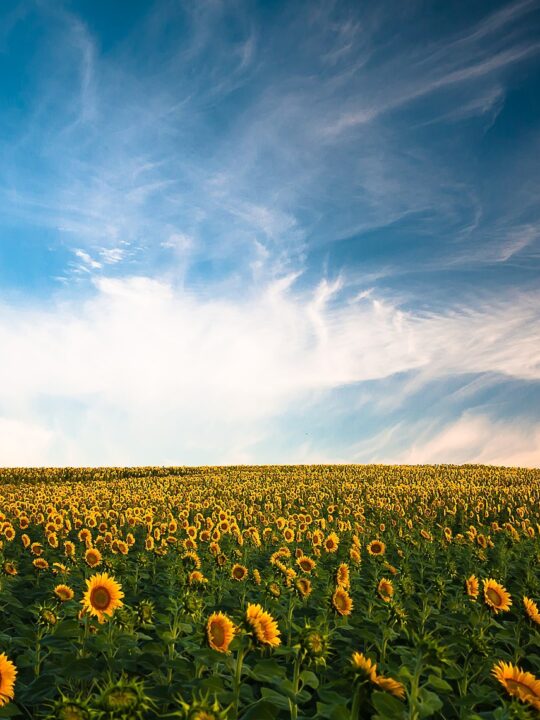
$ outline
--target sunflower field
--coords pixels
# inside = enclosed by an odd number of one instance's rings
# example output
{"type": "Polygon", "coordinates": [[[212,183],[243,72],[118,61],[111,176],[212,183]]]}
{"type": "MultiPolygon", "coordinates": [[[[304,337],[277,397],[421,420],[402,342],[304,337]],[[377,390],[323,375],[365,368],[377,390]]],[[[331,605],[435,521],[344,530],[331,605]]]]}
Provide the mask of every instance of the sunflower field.
{"type": "Polygon", "coordinates": [[[0,470],[0,716],[60,720],[183,718],[191,720],[263,720],[323,718],[328,720],[453,718],[502,720],[540,717],[540,470],[475,466],[346,466],[174,467],[0,470]]]}

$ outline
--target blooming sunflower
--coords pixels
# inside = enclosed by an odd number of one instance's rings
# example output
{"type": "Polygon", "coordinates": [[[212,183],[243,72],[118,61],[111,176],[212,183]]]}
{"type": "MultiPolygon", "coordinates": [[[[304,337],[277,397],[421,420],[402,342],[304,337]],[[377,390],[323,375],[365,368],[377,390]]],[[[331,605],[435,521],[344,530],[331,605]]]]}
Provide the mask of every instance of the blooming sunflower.
{"type": "Polygon", "coordinates": [[[297,590],[302,598],[307,598],[311,594],[312,590],[312,586],[310,580],[306,578],[299,578],[295,584],[297,590]]]}
{"type": "Polygon", "coordinates": [[[261,644],[275,647],[281,644],[280,635],[280,631],[276,622],[268,612],[264,611],[261,605],[257,604],[249,604],[246,613],[246,619],[252,630],[254,635],[261,644]]]}
{"type": "Polygon", "coordinates": [[[339,537],[335,532],[331,532],[324,541],[324,549],[329,553],[333,553],[337,552],[339,544],[339,537]]]}
{"type": "Polygon", "coordinates": [[[342,587],[347,590],[350,588],[350,577],[349,568],[346,563],[341,563],[338,568],[336,574],[336,584],[342,587]]]}
{"type": "Polygon", "coordinates": [[[85,553],[85,560],[88,565],[93,568],[100,564],[102,560],[102,556],[100,551],[96,548],[89,548],[85,553]]]}
{"type": "Polygon", "coordinates": [[[508,611],[512,603],[511,597],[505,588],[493,579],[483,580],[484,595],[484,599],[487,605],[493,609],[497,613],[501,611],[508,611]]]}
{"type": "Polygon", "coordinates": [[[211,648],[222,653],[227,653],[231,642],[233,639],[236,629],[232,621],[222,612],[212,613],[207,622],[206,632],[208,642],[211,648]]]}
{"type": "Polygon", "coordinates": [[[303,571],[309,573],[316,567],[316,562],[311,558],[302,554],[301,556],[297,558],[296,563],[299,568],[303,571]]]}
{"type": "Polygon", "coordinates": [[[113,578],[106,573],[100,574],[99,573],[86,580],[87,589],[81,602],[85,611],[97,617],[100,623],[105,622],[105,616],[111,617],[116,609],[124,604],[121,599],[125,596],[121,589],[121,585],[113,578]]]}
{"type": "Polygon", "coordinates": [[[244,566],[237,563],[232,566],[231,571],[231,575],[232,579],[240,582],[246,580],[248,576],[248,569],[244,566]]]}
{"type": "Polygon", "coordinates": [[[54,589],[54,594],[58,597],[60,601],[64,602],[73,599],[74,595],[74,591],[68,585],[62,584],[58,584],[54,589]]]}
{"type": "Polygon", "coordinates": [[[523,600],[524,607],[527,614],[532,621],[537,624],[540,624],[540,612],[536,603],[532,600],[525,596],[523,600]]]}
{"type": "Polygon", "coordinates": [[[203,573],[197,570],[195,570],[190,573],[188,577],[188,581],[190,585],[203,585],[208,582],[207,578],[203,574],[203,573]]]}
{"type": "Polygon", "coordinates": [[[405,688],[403,684],[389,677],[385,677],[381,675],[377,675],[375,678],[374,683],[381,689],[393,695],[399,699],[404,699],[405,695],[405,688]]]}
{"type": "Polygon", "coordinates": [[[14,697],[14,687],[17,670],[13,662],[3,653],[0,656],[0,707],[7,705],[14,697]]]}
{"type": "Polygon", "coordinates": [[[377,664],[360,652],[354,652],[352,656],[351,661],[354,671],[362,675],[371,682],[375,682],[377,664]]]}
{"type": "Polygon", "coordinates": [[[352,611],[353,605],[352,599],[347,591],[343,587],[338,586],[332,596],[332,604],[335,609],[339,614],[343,616],[350,615],[352,611]]]}
{"type": "Polygon", "coordinates": [[[386,548],[385,543],[379,540],[372,540],[367,546],[367,551],[369,555],[374,556],[379,556],[384,555],[386,548]]]}
{"type": "Polygon", "coordinates": [[[497,680],[503,685],[508,694],[532,705],[535,709],[540,710],[540,679],[537,679],[532,673],[523,671],[520,667],[500,661],[492,669],[492,673],[497,680]]]}
{"type": "Polygon", "coordinates": [[[377,589],[380,596],[385,602],[389,602],[394,594],[394,589],[392,581],[385,578],[382,578],[379,583],[377,589]]]}
{"type": "Polygon", "coordinates": [[[466,590],[469,597],[476,599],[479,594],[479,582],[476,576],[473,573],[465,582],[466,590]]]}

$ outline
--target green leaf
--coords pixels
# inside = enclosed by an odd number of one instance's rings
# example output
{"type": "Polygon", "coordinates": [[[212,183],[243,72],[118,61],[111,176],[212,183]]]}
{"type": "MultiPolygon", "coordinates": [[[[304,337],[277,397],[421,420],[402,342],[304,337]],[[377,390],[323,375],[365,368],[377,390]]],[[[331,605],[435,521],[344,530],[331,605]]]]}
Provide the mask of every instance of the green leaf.
{"type": "Polygon", "coordinates": [[[260,700],[251,705],[241,717],[241,720],[275,720],[278,713],[278,708],[272,703],[265,700],[260,700]]]}
{"type": "Polygon", "coordinates": [[[277,708],[285,710],[289,710],[289,700],[285,697],[279,693],[272,689],[268,688],[261,688],[261,694],[264,699],[274,704],[277,708]]]}
{"type": "Polygon", "coordinates": [[[453,690],[452,686],[447,682],[441,678],[431,673],[428,678],[428,684],[432,686],[436,690],[444,692],[452,692],[453,690]]]}
{"type": "Polygon", "coordinates": [[[371,697],[372,702],[378,714],[376,717],[386,720],[402,719],[404,715],[404,705],[396,698],[388,693],[374,691],[371,697]]]}
{"type": "Polygon", "coordinates": [[[303,685],[310,687],[313,689],[317,689],[319,686],[319,680],[317,676],[313,672],[308,670],[303,670],[300,675],[300,679],[303,685]]]}

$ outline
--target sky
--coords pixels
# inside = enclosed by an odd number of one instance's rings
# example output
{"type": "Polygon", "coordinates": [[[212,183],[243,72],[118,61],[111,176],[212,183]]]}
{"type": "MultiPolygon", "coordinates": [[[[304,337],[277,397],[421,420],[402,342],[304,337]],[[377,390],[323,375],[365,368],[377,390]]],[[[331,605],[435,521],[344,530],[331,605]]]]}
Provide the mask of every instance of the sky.
{"type": "Polygon", "coordinates": [[[540,464],[540,0],[444,2],[427,1],[242,0],[3,0],[0,11],[0,465],[140,465],[343,462],[540,464]]]}

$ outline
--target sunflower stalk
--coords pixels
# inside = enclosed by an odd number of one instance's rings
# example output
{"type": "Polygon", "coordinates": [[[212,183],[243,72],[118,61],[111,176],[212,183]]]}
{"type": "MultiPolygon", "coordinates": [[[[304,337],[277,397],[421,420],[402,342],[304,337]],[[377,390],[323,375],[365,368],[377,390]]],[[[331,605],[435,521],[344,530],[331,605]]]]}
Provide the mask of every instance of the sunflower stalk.
{"type": "Polygon", "coordinates": [[[305,654],[300,648],[297,651],[294,664],[292,684],[292,690],[294,694],[294,701],[291,697],[289,700],[290,714],[291,720],[296,720],[298,716],[298,708],[297,697],[299,689],[300,674],[302,662],[305,654]]]}
{"type": "Polygon", "coordinates": [[[237,653],[235,670],[233,691],[234,697],[234,701],[233,705],[234,709],[234,717],[238,717],[239,704],[241,684],[241,679],[243,666],[243,662],[246,652],[246,648],[240,647],[237,653]]]}

